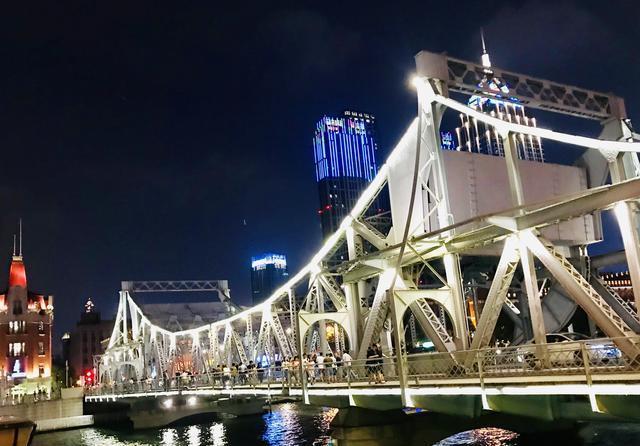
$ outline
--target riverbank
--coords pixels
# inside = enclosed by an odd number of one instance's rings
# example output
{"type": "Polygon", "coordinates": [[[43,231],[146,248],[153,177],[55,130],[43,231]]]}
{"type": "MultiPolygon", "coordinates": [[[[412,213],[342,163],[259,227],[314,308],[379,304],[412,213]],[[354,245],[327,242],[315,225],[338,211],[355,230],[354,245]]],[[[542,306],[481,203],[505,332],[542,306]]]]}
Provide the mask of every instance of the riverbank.
{"type": "Polygon", "coordinates": [[[12,405],[0,406],[0,415],[11,415],[28,419],[36,423],[36,432],[45,432],[93,426],[95,418],[91,415],[84,415],[83,410],[83,388],[70,388],[61,390],[61,397],[57,399],[12,405]]]}

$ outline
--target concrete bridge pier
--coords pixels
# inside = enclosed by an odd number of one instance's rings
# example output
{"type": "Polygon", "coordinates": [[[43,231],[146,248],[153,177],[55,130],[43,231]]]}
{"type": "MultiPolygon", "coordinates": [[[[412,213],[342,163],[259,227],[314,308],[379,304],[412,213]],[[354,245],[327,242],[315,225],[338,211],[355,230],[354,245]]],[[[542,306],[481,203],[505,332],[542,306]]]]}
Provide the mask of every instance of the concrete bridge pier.
{"type": "Polygon", "coordinates": [[[353,406],[340,408],[331,423],[332,431],[332,437],[338,440],[338,444],[353,445],[403,445],[407,443],[399,434],[399,426],[407,422],[408,416],[400,409],[384,410],[376,410],[353,406]]]}
{"type": "Polygon", "coordinates": [[[196,417],[200,418],[207,415],[214,416],[219,413],[225,413],[238,416],[260,414],[264,412],[263,407],[266,401],[264,398],[248,397],[221,398],[180,394],[163,397],[138,398],[129,402],[130,406],[127,415],[133,424],[133,429],[145,429],[166,426],[184,419],[196,417]]]}

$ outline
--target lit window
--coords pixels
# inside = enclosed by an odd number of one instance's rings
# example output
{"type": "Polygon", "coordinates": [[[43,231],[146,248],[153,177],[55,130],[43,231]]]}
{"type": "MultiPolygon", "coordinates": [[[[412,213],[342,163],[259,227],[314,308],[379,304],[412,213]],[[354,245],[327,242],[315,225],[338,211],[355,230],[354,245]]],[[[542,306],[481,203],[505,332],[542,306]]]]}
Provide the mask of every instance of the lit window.
{"type": "Polygon", "coordinates": [[[44,374],[45,369],[44,368],[44,364],[39,364],[38,370],[39,374],[39,377],[43,377],[45,373],[44,374]]]}
{"type": "Polygon", "coordinates": [[[12,343],[9,343],[9,356],[18,357],[16,356],[21,356],[24,354],[25,350],[25,343],[23,342],[16,342],[12,343]]]}
{"type": "Polygon", "coordinates": [[[38,355],[42,356],[46,353],[45,352],[44,342],[38,342],[38,355]]]}
{"type": "Polygon", "coordinates": [[[9,334],[17,334],[26,333],[26,322],[24,321],[10,321],[9,324],[9,334]]]}

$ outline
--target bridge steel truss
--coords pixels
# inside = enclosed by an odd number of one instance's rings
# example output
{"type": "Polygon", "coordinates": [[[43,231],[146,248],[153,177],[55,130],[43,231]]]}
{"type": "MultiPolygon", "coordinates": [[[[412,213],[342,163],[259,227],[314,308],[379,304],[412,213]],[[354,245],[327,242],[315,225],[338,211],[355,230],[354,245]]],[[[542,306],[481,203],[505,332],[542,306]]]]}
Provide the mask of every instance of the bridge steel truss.
{"type": "MultiPolygon", "coordinates": [[[[496,94],[478,87],[479,76],[490,74],[485,67],[423,51],[416,56],[417,74],[418,115],[336,232],[329,237],[308,263],[263,303],[240,311],[225,319],[188,330],[170,331],[151,323],[126,288],[121,291],[115,325],[106,352],[99,359],[99,377],[102,382],[170,376],[184,368],[193,373],[209,373],[216,365],[265,360],[271,364],[277,358],[322,351],[348,349],[355,359],[364,359],[371,344],[380,343],[384,351],[402,358],[406,356],[404,314],[409,310],[412,324],[416,325],[431,339],[438,350],[459,361],[461,350],[486,348],[491,341],[498,317],[504,306],[515,308],[507,296],[515,271],[522,269],[535,344],[544,343],[546,333],[541,308],[541,292],[536,275],[545,270],[627,357],[634,359],[640,356],[640,347],[632,339],[633,332],[621,311],[637,312],[629,306],[610,306],[574,265],[585,257],[585,248],[555,244],[541,235],[543,228],[604,210],[613,210],[619,225],[634,291],[636,308],[640,308],[640,244],[638,240],[638,204],[640,197],[640,147],[625,115],[621,98],[495,69],[497,74],[517,85],[512,98],[533,107],[602,121],[603,131],[598,139],[521,125],[485,114],[447,96],[449,90],[492,97],[496,94]],[[505,142],[505,161],[512,200],[512,208],[462,221],[453,221],[450,195],[440,142],[440,121],[447,107],[492,126],[505,142]],[[514,137],[522,134],[584,148],[588,157],[604,159],[611,182],[538,203],[525,203],[514,137]],[[475,330],[470,334],[461,270],[460,258],[488,246],[501,255],[475,330]],[[389,190],[393,226],[386,235],[365,219],[370,206],[383,190],[389,190]],[[429,287],[421,286],[413,271],[428,271],[436,280],[429,287]],[[346,246],[349,258],[336,263],[334,254],[346,246]]],[[[396,369],[402,384],[405,361],[400,360],[396,369]]],[[[301,373],[304,388],[307,374],[301,373]]]]}

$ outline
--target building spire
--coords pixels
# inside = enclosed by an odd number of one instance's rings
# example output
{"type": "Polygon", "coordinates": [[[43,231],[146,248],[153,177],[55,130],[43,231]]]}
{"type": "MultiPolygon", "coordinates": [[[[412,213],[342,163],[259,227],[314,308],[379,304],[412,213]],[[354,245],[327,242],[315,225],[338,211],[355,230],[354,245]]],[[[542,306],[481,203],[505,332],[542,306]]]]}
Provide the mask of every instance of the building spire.
{"type": "Polygon", "coordinates": [[[13,255],[15,258],[16,254],[16,235],[14,232],[13,237],[13,255]]]}
{"type": "Polygon", "coordinates": [[[20,218],[19,221],[19,256],[22,257],[22,218],[20,218]]]}
{"type": "Polygon", "coordinates": [[[486,46],[484,36],[483,28],[480,29],[480,30],[482,46],[482,52],[481,61],[483,66],[490,69],[491,65],[490,58],[488,53],[486,49],[486,46]]]}

